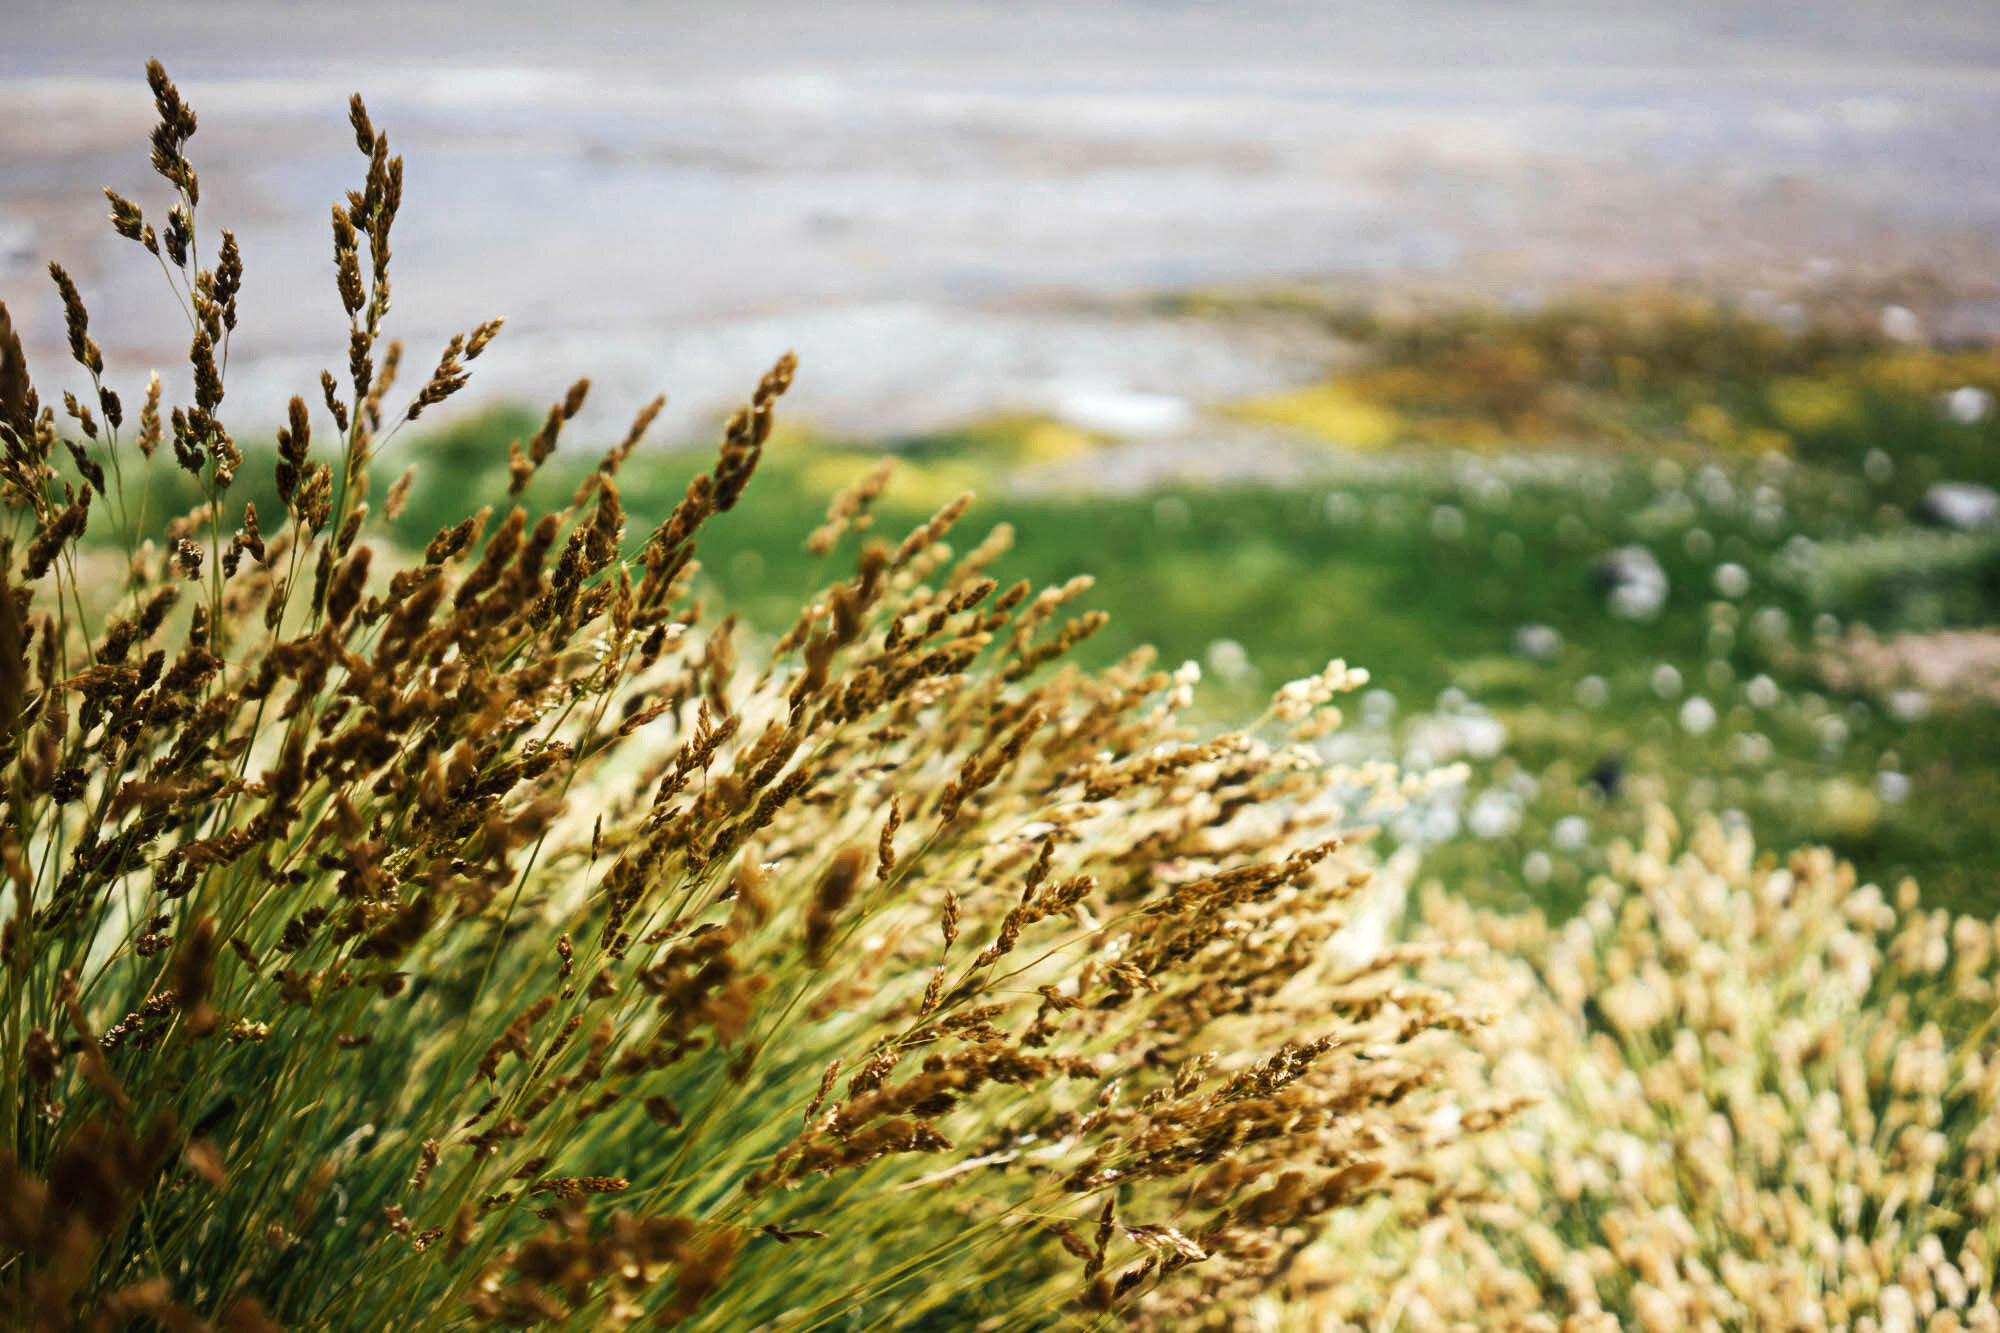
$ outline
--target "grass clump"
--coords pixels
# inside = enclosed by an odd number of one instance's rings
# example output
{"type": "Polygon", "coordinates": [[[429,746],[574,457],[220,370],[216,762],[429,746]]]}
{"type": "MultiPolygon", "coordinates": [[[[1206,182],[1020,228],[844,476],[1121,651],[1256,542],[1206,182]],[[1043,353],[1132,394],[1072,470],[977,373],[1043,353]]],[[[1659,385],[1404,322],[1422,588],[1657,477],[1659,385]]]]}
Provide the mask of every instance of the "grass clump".
{"type": "MultiPolygon", "coordinates": [[[[375,539],[409,500],[407,477],[376,497],[372,464],[390,435],[455,393],[499,321],[454,338],[405,407],[391,406],[402,350],[383,333],[402,167],[356,97],[350,115],[366,178],[332,213],[336,283],[349,323],[347,366],[290,405],[264,510],[238,497],[246,457],[221,420],[242,259],[228,232],[203,264],[190,110],[156,63],[154,166],[173,191],[164,222],[112,194],[114,228],[158,257],[188,317],[193,401],[166,405],[155,377],[132,429],[71,282],[54,270],[96,402],[39,403],[13,331],[0,325],[0,760],[4,760],[4,1139],[0,1145],[0,1312],[18,1328],[608,1326],[647,1318],[697,1328],[1043,1327],[1124,1317],[1178,1328],[1269,1282],[1326,1216],[1423,1174],[1425,1032],[1471,1021],[1445,994],[1330,968],[1341,902],[1368,877],[1342,799],[1393,774],[1334,770],[1301,743],[1337,721],[1327,703],[1363,678],[1338,667],[1287,686],[1259,726],[1202,742],[1177,720],[1194,680],[1133,657],[1090,675],[1060,662],[1103,618],[1070,613],[1087,582],[1000,585],[1004,530],[961,555],[944,543],[962,500],[890,543],[864,533],[874,475],[837,503],[813,548],[843,562],[759,662],[690,594],[696,539],[742,500],[795,367],[787,355],[728,423],[719,453],[645,539],[628,543],[619,480],[658,404],[555,507],[458,514],[409,555],[375,539]],[[154,469],[180,468],[202,500],[163,527],[151,517],[154,469]]],[[[579,382],[507,456],[508,494],[526,491],[589,390],[579,382]]]]}
{"type": "Polygon", "coordinates": [[[1461,1183],[1470,1205],[1460,1214],[1415,1217],[1409,1243],[1389,1246],[1379,1217],[1340,1225],[1312,1267],[1334,1282],[1324,1310],[1349,1317],[1362,1302],[1397,1311],[1407,1329],[2000,1329],[1995,1270],[2000,1243],[2000,1077],[1993,1036],[2000,993],[2000,922],[1923,908],[1913,882],[1886,893],[1822,849],[1761,856],[1747,834],[1705,819],[1686,839],[1657,807],[1640,842],[1617,845],[1582,914],[1557,927],[1535,913],[1498,917],[1433,894],[1421,938],[1491,946],[1437,980],[1507,1016],[1479,1033],[1453,1080],[1482,1097],[1499,1090],[1538,1100],[1504,1132],[1461,1145],[1432,1165],[1461,1183]],[[1351,1259],[1372,1249],[1379,1269],[1351,1259]]]}

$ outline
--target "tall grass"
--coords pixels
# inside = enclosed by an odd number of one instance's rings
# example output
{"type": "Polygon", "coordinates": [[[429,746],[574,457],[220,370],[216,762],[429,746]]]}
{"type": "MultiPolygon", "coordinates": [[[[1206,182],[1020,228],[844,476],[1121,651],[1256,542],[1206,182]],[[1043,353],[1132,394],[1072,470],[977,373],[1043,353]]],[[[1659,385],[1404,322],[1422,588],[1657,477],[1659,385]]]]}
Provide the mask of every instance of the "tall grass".
{"type": "Polygon", "coordinates": [[[1433,946],[1482,941],[1488,948],[1441,965],[1436,981],[1504,1015],[1469,1043],[1446,1082],[1475,1097],[1508,1092],[1537,1102],[1502,1132],[1449,1148],[1430,1164],[1460,1186],[1463,1210],[1416,1213],[1402,1229],[1378,1214],[1342,1218],[1301,1269],[1325,1279],[1310,1327],[1622,1329],[2000,1330],[1995,1270],[2000,1254],[2000,921],[1924,909],[1913,882],[1886,893],[1821,849],[1761,855],[1746,833],[1705,819],[1686,836],[1656,807],[1639,842],[1618,844],[1583,913],[1556,927],[1534,914],[1500,918],[1434,894],[1420,936],[1433,946]]]}
{"type": "MultiPolygon", "coordinates": [[[[349,320],[348,363],[290,405],[265,512],[238,498],[245,455],[223,422],[241,252],[198,226],[193,113],[156,63],[153,167],[169,188],[163,216],[111,193],[113,228],[154,256],[187,315],[193,401],[166,404],[156,375],[131,421],[73,281],[52,267],[94,401],[39,402],[12,327],[0,321],[0,751],[5,773],[4,1142],[0,1142],[0,1309],[13,1327],[605,1327],[645,1318],[710,1329],[1093,1325],[1117,1317],[1182,1326],[1268,1284],[1327,1215],[1410,1179],[1437,1134],[1411,1101],[1431,1074],[1423,1033],[1470,1022],[1445,994],[1332,969],[1340,904],[1369,874],[1340,797],[1395,775],[1330,770],[1304,742],[1338,722],[1329,701],[1365,677],[1340,665],[1286,687],[1254,727],[1201,742],[1179,723],[1195,674],[1154,671],[1143,654],[1091,675],[1061,661],[1102,619],[1066,611],[1088,582],[1001,585],[1004,528],[960,554],[945,542],[962,500],[893,542],[868,532],[875,477],[846,492],[811,539],[825,582],[766,659],[740,660],[734,621],[690,596],[698,536],[743,501],[795,365],[783,357],[728,423],[715,461],[649,536],[627,540],[618,479],[659,405],[649,405],[561,507],[532,514],[500,495],[408,554],[375,540],[409,492],[374,485],[381,446],[460,388],[500,321],[455,337],[408,400],[395,397],[402,350],[385,332],[402,167],[356,97],[349,113],[366,176],[332,211],[336,289],[349,320]],[[165,521],[154,509],[173,468],[200,487],[201,504],[165,521]]],[[[581,381],[509,455],[510,496],[526,490],[589,392],[581,381]]]]}

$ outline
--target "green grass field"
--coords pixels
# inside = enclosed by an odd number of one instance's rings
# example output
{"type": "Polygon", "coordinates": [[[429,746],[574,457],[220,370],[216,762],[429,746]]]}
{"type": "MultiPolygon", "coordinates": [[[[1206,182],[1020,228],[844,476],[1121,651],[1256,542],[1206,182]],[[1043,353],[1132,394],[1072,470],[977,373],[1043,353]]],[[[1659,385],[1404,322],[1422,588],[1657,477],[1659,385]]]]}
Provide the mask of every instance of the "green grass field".
{"type": "MultiPolygon", "coordinates": [[[[1216,417],[1326,444],[1324,479],[1295,487],[1165,488],[1138,495],[1057,494],[1016,485],[1051,457],[1093,447],[1079,432],[1043,420],[1005,420],[889,443],[782,436],[759,473],[757,505],[712,524],[701,551],[706,578],[769,633],[788,625],[801,597],[828,577],[801,546],[833,491],[892,449],[904,464],[877,511],[880,530],[898,534],[963,487],[981,492],[959,544],[1005,520],[1020,536],[1001,572],[1046,583],[1089,571],[1098,581],[1088,603],[1113,614],[1084,657],[1102,661],[1152,643],[1166,663],[1204,662],[1206,713],[1219,726],[1254,713],[1268,690],[1337,656],[1372,669],[1376,692],[1349,711],[1358,753],[1473,763],[1472,780],[1451,806],[1391,827],[1430,846],[1425,870],[1490,901],[1573,906],[1612,839],[1635,830],[1644,802],[1662,798],[1680,812],[1739,811],[1765,848],[1822,840],[1886,883],[1913,873],[1936,905],[2000,913],[2000,691],[1982,700],[1857,686],[1825,668],[1850,632],[1928,633],[2000,623],[2000,533],[1942,533],[1917,517],[1924,490],[1939,479],[2000,485],[2000,422],[1955,420],[1939,396],[1961,386],[2000,390],[2000,357],[1989,350],[1919,352],[1861,334],[1795,337],[1702,307],[1637,298],[1513,318],[1455,313],[1404,326],[1328,314],[1364,351],[1361,367],[1314,388],[1258,403],[1210,405],[1216,417]],[[1607,551],[1644,544],[1669,582],[1655,618],[1614,616],[1592,568],[1607,551]]],[[[507,442],[533,433],[537,413],[496,410],[403,445],[381,470],[418,464],[401,531],[417,544],[458,513],[459,498],[505,475],[507,442]]],[[[622,476],[635,535],[668,512],[708,447],[652,445],[622,476]]],[[[587,442],[568,441],[534,486],[557,495],[595,458],[587,442]]]]}

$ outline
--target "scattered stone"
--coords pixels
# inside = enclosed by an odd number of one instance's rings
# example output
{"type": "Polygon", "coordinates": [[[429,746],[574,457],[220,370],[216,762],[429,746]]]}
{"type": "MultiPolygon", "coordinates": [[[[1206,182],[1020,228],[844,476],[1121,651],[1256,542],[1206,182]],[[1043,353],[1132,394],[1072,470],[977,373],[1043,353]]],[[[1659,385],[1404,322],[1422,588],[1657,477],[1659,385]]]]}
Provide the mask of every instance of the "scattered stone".
{"type": "Polygon", "coordinates": [[[1679,715],[1680,727],[1690,735],[1701,736],[1712,730],[1717,721],[1717,709],[1703,696],[1692,696],[1683,703],[1679,715]]]}
{"type": "Polygon", "coordinates": [[[1551,843],[1558,849],[1565,852],[1577,852],[1588,844],[1590,831],[1588,821],[1579,815],[1567,815],[1557,820],[1551,829],[1551,843]]]}
{"type": "Polygon", "coordinates": [[[1720,596],[1734,600],[1743,597],[1752,585],[1750,575],[1743,565],[1733,562],[1726,562],[1716,567],[1713,576],[1714,587],[1720,596]]]}
{"type": "Polygon", "coordinates": [[[1921,689],[1899,689],[1891,692],[1886,700],[1889,713],[1894,720],[1904,723],[1913,723],[1925,719],[1930,714],[1930,695],[1921,689]]]}
{"type": "Polygon", "coordinates": [[[1495,788],[1481,792],[1475,800],[1466,816],[1466,827],[1474,836],[1488,840],[1512,836],[1519,829],[1522,818],[1521,803],[1512,793],[1495,788]]]}
{"type": "Polygon", "coordinates": [[[1241,643],[1233,639],[1223,638],[1212,641],[1205,654],[1207,668],[1226,683],[1245,683],[1255,672],[1247,652],[1241,643]]]}
{"type": "Polygon", "coordinates": [[[1078,384],[1061,387],[1054,395],[1054,414],[1067,425],[1120,439],[1171,434],[1189,429],[1195,422],[1194,408],[1185,400],[1175,396],[1093,385],[1078,384]]]}
{"type": "Polygon", "coordinates": [[[1959,482],[1942,482],[1933,485],[1926,491],[1921,504],[1921,511],[1926,520],[1964,533],[1992,527],[2000,518],[2000,492],[1982,484],[1959,482]]]}
{"type": "Polygon", "coordinates": [[[1474,714],[1457,719],[1460,742],[1466,755],[1476,759],[1491,759],[1501,752],[1507,740],[1507,729],[1501,721],[1486,714],[1474,714]]]}
{"type": "Polygon", "coordinates": [[[1665,571],[1647,546],[1634,544],[1614,550],[1602,557],[1591,568],[1592,581],[1607,597],[1610,611],[1621,618],[1638,621],[1652,620],[1664,606],[1669,586],[1665,571]]]}
{"type": "Polygon", "coordinates": [[[1397,697],[1387,689],[1378,687],[1367,690],[1361,697],[1360,714],[1363,725],[1375,729],[1386,728],[1394,720],[1398,706],[1397,697]]]}
{"type": "Polygon", "coordinates": [[[1556,629],[1544,624],[1532,623],[1517,627],[1513,637],[1513,647],[1516,654],[1531,661],[1542,663],[1553,662],[1559,655],[1563,645],[1562,637],[1556,629]]]}
{"type": "Polygon", "coordinates": [[[1922,322],[1915,312],[1904,306],[1892,304],[1884,307],[1880,315],[1879,327],[1883,336],[1892,341],[1907,344],[1918,344],[1924,340],[1924,330],[1922,322]]]}
{"type": "Polygon", "coordinates": [[[1944,395],[1944,410],[1950,418],[1962,424],[1972,425],[1983,421],[1992,415],[1994,408],[1994,395],[1988,390],[1976,386],[1966,385],[1944,395]]]}

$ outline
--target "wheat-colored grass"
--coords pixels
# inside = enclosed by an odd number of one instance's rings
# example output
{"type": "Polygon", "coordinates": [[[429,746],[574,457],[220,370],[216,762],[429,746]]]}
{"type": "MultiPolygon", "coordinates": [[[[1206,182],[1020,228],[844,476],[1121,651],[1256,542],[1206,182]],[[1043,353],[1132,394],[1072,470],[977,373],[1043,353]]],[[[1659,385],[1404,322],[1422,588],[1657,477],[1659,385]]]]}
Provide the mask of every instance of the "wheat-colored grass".
{"type": "Polygon", "coordinates": [[[866,533],[876,474],[836,503],[810,544],[829,561],[824,585],[769,654],[739,650],[736,621],[693,596],[702,527],[744,502],[795,362],[781,357],[726,426],[716,460],[650,535],[628,537],[618,484],[658,401],[562,505],[527,507],[590,386],[579,381],[510,455],[511,491],[406,555],[376,540],[376,472],[403,426],[451,399],[501,325],[490,319],[451,339],[407,402],[396,396],[402,348],[389,337],[390,243],[404,172],[357,96],[349,110],[364,176],[332,213],[334,286],[348,321],[346,362],[293,402],[272,446],[235,440],[224,422],[242,259],[228,231],[211,238],[189,149],[197,118],[155,64],[157,206],[111,195],[113,231],[154,254],[185,315],[193,401],[168,404],[152,375],[135,431],[114,388],[151,370],[105,363],[77,285],[53,270],[95,402],[40,403],[12,328],[0,322],[0,757],[5,763],[5,1140],[0,1142],[0,1311],[18,1328],[611,1326],[646,1318],[711,1329],[1182,1323],[1264,1289],[1328,1216],[1413,1175],[1425,1031],[1470,1022],[1443,993],[1332,976],[1324,947],[1369,869],[1332,793],[1347,780],[1302,745],[1355,676],[1341,668],[1289,688],[1257,728],[1202,742],[1178,721],[1194,680],[1135,659],[1091,675],[1061,661],[1102,619],[1071,611],[1087,580],[1041,590],[996,583],[1004,531],[959,557],[946,542],[962,499],[895,543],[866,533]],[[165,521],[149,507],[155,467],[196,478],[203,503],[165,521]],[[246,467],[272,467],[281,513],[233,498],[246,467]]]}

